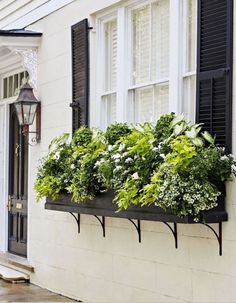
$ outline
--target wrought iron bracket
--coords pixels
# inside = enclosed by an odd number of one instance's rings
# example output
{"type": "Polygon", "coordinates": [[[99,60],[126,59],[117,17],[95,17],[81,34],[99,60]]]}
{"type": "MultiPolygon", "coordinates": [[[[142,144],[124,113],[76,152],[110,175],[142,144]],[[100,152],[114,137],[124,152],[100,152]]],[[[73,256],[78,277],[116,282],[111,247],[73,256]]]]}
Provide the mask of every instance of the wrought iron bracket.
{"type": "Polygon", "coordinates": [[[219,222],[218,225],[218,235],[215,229],[211,226],[210,225],[205,223],[200,223],[203,225],[207,227],[213,232],[216,237],[218,241],[219,247],[219,255],[222,256],[222,222],[219,222]]]}
{"type": "Polygon", "coordinates": [[[96,215],[93,216],[98,220],[101,225],[103,232],[103,237],[105,237],[105,216],[102,216],[102,219],[101,219],[96,215]]]}
{"type": "Polygon", "coordinates": [[[138,239],[140,244],[141,242],[141,225],[140,220],[137,220],[137,223],[133,220],[129,218],[128,219],[134,226],[138,234],[138,239]]]}
{"type": "Polygon", "coordinates": [[[70,212],[70,213],[74,218],[77,224],[78,229],[78,233],[80,233],[80,215],[78,212],[78,217],[76,217],[76,215],[74,213],[70,212]]]}
{"type": "Polygon", "coordinates": [[[176,250],[178,247],[178,238],[177,227],[177,223],[173,223],[173,227],[168,223],[167,222],[163,222],[171,231],[174,237],[175,245],[176,250]]]}

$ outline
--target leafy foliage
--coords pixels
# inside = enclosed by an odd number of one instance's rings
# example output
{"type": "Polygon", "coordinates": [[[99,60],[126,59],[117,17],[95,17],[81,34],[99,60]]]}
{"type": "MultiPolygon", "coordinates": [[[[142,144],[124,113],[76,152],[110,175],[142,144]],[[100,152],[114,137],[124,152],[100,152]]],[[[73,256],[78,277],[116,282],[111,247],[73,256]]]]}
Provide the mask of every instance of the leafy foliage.
{"type": "Polygon", "coordinates": [[[116,193],[114,201],[117,205],[119,210],[126,209],[132,204],[150,205],[154,204],[179,216],[193,215],[197,221],[201,212],[217,206],[217,197],[221,194],[216,184],[230,179],[235,173],[236,162],[232,155],[226,155],[223,149],[215,145],[215,139],[207,132],[201,132],[202,124],[191,125],[184,120],[183,116],[176,116],[172,113],[161,117],[154,126],[148,122],[142,125],[138,124],[131,128],[125,123],[117,123],[109,126],[105,132],[84,127],[77,130],[70,142],[67,134],[53,140],[50,146],[48,155],[42,160],[35,183],[35,189],[37,193],[37,199],[47,196],[57,199],[60,193],[71,193],[73,201],[80,202],[92,199],[99,193],[113,188],[116,193]]]}
{"type": "Polygon", "coordinates": [[[121,138],[127,135],[131,132],[131,130],[128,125],[127,123],[117,123],[110,125],[107,129],[105,133],[105,137],[107,141],[108,144],[112,145],[121,138]]]}

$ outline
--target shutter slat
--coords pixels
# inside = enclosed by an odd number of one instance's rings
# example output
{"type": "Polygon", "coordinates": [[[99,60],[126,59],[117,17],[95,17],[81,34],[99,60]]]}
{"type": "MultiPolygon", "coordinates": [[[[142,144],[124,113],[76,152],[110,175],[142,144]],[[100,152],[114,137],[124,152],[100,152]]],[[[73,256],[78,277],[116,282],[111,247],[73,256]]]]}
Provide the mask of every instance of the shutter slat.
{"type": "Polygon", "coordinates": [[[233,37],[232,33],[233,29],[233,0],[198,0],[198,40],[197,73],[197,102],[196,119],[198,123],[205,123],[204,128],[216,135],[216,143],[225,147],[228,152],[231,152],[232,130],[232,67],[233,37]]]}
{"type": "Polygon", "coordinates": [[[88,125],[89,119],[89,111],[88,113],[89,105],[89,55],[88,32],[89,31],[88,24],[88,20],[84,19],[71,27],[72,47],[72,105],[72,130],[73,132],[77,129],[82,125],[88,125]]]}

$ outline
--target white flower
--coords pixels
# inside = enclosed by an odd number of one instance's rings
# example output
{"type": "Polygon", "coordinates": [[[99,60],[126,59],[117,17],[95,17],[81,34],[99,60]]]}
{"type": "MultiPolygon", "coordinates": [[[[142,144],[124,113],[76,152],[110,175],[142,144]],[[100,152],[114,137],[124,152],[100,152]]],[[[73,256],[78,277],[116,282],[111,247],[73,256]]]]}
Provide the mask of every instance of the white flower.
{"type": "Polygon", "coordinates": [[[129,159],[128,157],[125,161],[125,163],[129,163],[133,162],[133,159],[129,157],[129,159]]]}
{"type": "Polygon", "coordinates": [[[72,170],[75,169],[75,165],[73,164],[72,163],[70,167],[72,170]]]}
{"type": "Polygon", "coordinates": [[[112,155],[111,158],[114,159],[119,159],[121,157],[120,154],[117,153],[117,154],[112,155]]]}
{"type": "Polygon", "coordinates": [[[164,159],[165,157],[165,155],[164,154],[160,154],[160,157],[164,159]]]}
{"type": "Polygon", "coordinates": [[[125,148],[125,144],[120,144],[118,151],[120,152],[124,150],[125,148]]]}
{"type": "Polygon", "coordinates": [[[113,147],[112,145],[108,145],[108,151],[111,151],[113,147]]]}
{"type": "Polygon", "coordinates": [[[222,155],[220,159],[223,160],[227,160],[228,158],[225,154],[223,157],[222,155]]]}
{"type": "Polygon", "coordinates": [[[58,152],[56,152],[54,156],[55,161],[56,160],[59,160],[60,156],[60,153],[58,152]]]}
{"type": "Polygon", "coordinates": [[[118,165],[113,171],[113,173],[117,173],[116,172],[121,170],[122,168],[123,167],[118,165]]]}
{"type": "Polygon", "coordinates": [[[139,176],[137,172],[135,172],[132,176],[133,179],[135,180],[139,179],[139,176]]]}

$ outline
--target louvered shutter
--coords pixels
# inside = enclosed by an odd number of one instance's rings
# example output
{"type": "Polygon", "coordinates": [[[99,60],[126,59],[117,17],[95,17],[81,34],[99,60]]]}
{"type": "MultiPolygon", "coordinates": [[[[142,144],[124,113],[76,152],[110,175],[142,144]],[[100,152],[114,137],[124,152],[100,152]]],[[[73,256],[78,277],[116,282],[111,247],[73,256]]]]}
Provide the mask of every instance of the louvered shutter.
{"type": "Polygon", "coordinates": [[[205,123],[204,128],[216,136],[216,141],[220,146],[224,146],[229,153],[231,151],[232,131],[232,58],[233,38],[232,34],[233,28],[233,0],[198,0],[198,44],[197,67],[197,95],[196,118],[197,122],[205,123]]]}
{"type": "Polygon", "coordinates": [[[89,20],[85,19],[72,26],[71,30],[72,40],[72,101],[71,105],[72,109],[72,130],[73,132],[77,129],[82,125],[88,125],[89,121],[89,59],[89,55],[88,34],[89,30],[88,25],[88,21],[89,20]]]}

